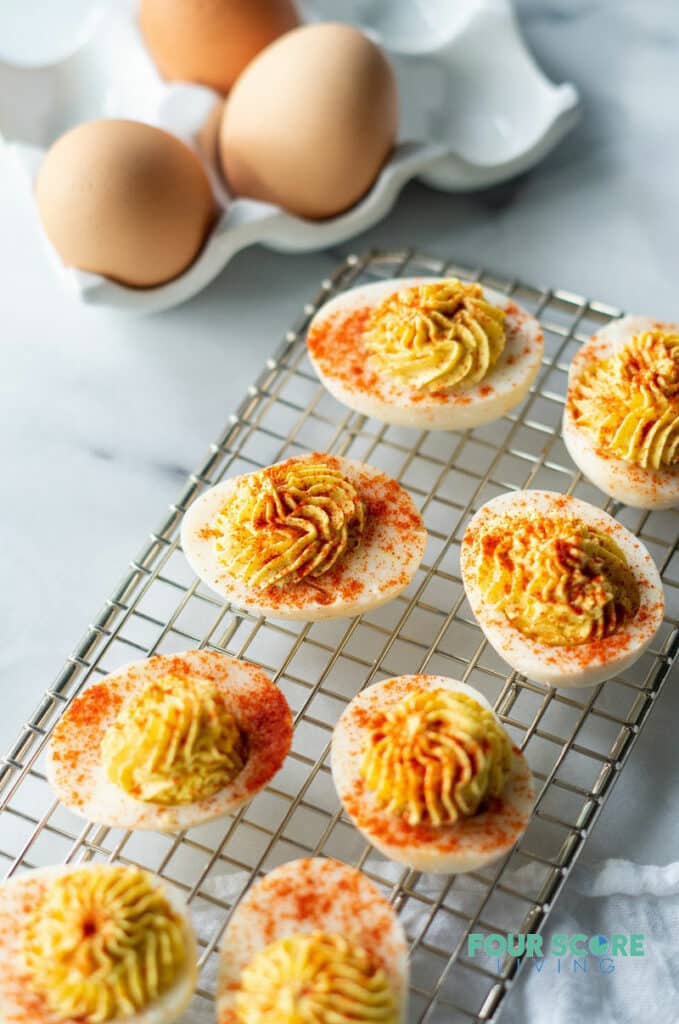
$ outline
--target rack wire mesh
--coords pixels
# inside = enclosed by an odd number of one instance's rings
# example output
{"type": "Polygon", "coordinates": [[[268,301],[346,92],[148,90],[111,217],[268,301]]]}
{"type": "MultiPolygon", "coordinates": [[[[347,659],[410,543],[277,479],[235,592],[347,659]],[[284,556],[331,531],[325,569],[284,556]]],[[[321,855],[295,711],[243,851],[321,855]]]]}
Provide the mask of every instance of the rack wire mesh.
{"type": "Polygon", "coordinates": [[[211,1015],[218,940],[240,895],[258,875],[293,857],[328,854],[360,867],[386,891],[403,918],[411,948],[411,1020],[428,1024],[494,1020],[518,970],[515,957],[469,958],[465,942],[470,931],[499,935],[540,930],[668,674],[678,649],[679,513],[631,510],[608,502],[608,509],[643,539],[663,572],[668,614],[651,650],[628,673],[594,688],[558,692],[511,673],[486,643],[464,598],[458,562],[460,540],[469,516],[485,501],[508,488],[539,487],[563,491],[600,504],[603,497],[573,468],[558,434],[568,365],[579,343],[620,311],[569,293],[536,287],[407,250],[350,256],[305,308],[162,524],[107,602],[0,766],[0,856],[7,875],[59,861],[114,860],[148,867],[183,891],[201,921],[201,980],[190,1019],[211,1015]],[[83,822],[54,801],[44,776],[44,748],[51,730],[69,700],[87,683],[137,658],[202,646],[259,663],[280,683],[296,715],[291,755],[272,785],[233,817],[176,835],[128,833],[83,822]],[[192,576],[179,547],[178,530],[183,512],[199,492],[223,479],[311,449],[325,449],[376,464],[399,480],[419,503],[429,534],[427,553],[417,576],[397,600],[357,619],[298,624],[254,617],[223,604],[192,576]],[[427,876],[395,867],[367,846],[340,810],[331,781],[328,754],[332,727],[352,695],[372,681],[420,670],[464,679],[485,693],[530,763],[540,790],[530,826],[518,846],[498,864],[456,879],[427,876]],[[323,390],[308,363],[303,336],[310,317],[327,298],[351,285],[406,274],[448,274],[482,282],[510,295],[539,318],[545,331],[545,358],[539,377],[524,405],[499,421],[466,433],[427,433],[386,426],[344,409],[323,390]]]}

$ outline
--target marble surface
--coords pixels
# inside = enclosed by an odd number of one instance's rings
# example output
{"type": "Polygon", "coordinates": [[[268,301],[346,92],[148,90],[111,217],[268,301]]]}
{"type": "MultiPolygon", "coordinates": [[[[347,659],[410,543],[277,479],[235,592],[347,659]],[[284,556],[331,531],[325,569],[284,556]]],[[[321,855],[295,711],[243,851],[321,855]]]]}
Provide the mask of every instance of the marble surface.
{"type": "MultiPolygon", "coordinates": [[[[3,335],[0,351],[0,450],[2,454],[2,586],[0,590],[0,662],[4,707],[0,720],[0,749],[6,748],[96,611],[209,444],[292,318],[345,251],[289,257],[256,248],[244,251],[206,291],[182,308],[145,320],[122,319],[79,308],[61,288],[36,240],[27,205],[15,202],[8,180],[11,169],[0,163],[0,297],[3,335]]],[[[597,298],[627,309],[677,319],[676,234],[679,150],[672,99],[679,90],[679,11],[674,0],[519,0],[518,9],[526,34],[546,70],[556,80],[571,78],[582,90],[585,111],[580,126],[539,168],[507,186],[470,197],[454,197],[414,184],[407,187],[390,217],[351,244],[350,250],[415,243],[424,250],[597,298]]],[[[586,847],[585,859],[624,856],[639,862],[662,863],[676,859],[679,791],[665,785],[675,768],[679,692],[668,686],[586,847]]]]}

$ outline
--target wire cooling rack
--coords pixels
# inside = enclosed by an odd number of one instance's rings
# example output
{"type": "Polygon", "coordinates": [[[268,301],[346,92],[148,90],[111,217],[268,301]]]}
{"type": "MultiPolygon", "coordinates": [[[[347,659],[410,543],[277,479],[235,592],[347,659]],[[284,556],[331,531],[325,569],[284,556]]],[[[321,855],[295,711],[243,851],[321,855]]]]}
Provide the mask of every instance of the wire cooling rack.
{"type": "Polygon", "coordinates": [[[410,940],[412,979],[410,1020],[431,1024],[494,1020],[518,967],[515,959],[468,958],[466,938],[470,931],[503,934],[540,929],[668,674],[677,649],[679,566],[676,550],[679,516],[676,512],[647,513],[609,505],[609,510],[642,537],[663,572],[668,615],[652,648],[629,672],[596,688],[556,692],[510,672],[485,642],[465,600],[459,573],[459,545],[468,517],[485,501],[508,488],[553,488],[600,504],[601,496],[574,470],[558,434],[569,363],[579,343],[620,311],[565,292],[537,288],[471,268],[405,251],[350,256],[307,306],[162,524],[89,630],[0,767],[0,856],[8,874],[59,861],[116,860],[148,867],[185,892],[199,922],[202,972],[191,1020],[212,1018],[217,942],[238,898],[256,876],[289,859],[314,854],[338,857],[365,870],[386,891],[401,914],[410,940]],[[133,834],[81,822],[53,800],[43,770],[45,740],[65,705],[87,682],[150,653],[174,652],[200,645],[259,663],[280,683],[296,714],[293,751],[273,784],[233,817],[177,835],[133,834]],[[430,536],[424,563],[410,586],[395,602],[359,618],[300,625],[258,618],[225,606],[192,577],[178,544],[179,523],[192,498],[219,480],[312,449],[324,449],[373,463],[401,481],[421,508],[430,536]],[[493,703],[515,742],[526,752],[540,791],[530,826],[516,849],[498,864],[455,880],[422,875],[394,866],[370,849],[340,811],[330,776],[328,753],[332,728],[349,699],[370,681],[420,671],[457,677],[479,688],[493,703]],[[304,341],[306,324],[321,303],[340,290],[367,280],[419,273],[458,275],[511,294],[542,321],[546,340],[544,364],[531,394],[519,409],[495,423],[463,434],[418,432],[384,425],[347,411],[322,389],[307,360],[304,341]]]}

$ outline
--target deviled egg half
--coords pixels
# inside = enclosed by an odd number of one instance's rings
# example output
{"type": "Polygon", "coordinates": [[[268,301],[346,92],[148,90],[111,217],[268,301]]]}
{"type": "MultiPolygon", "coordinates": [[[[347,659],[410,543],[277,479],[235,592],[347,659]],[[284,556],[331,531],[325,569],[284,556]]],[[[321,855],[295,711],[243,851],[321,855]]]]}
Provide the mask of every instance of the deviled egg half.
{"type": "Polygon", "coordinates": [[[310,360],[324,386],[340,402],[358,412],[387,423],[429,430],[464,430],[499,419],[524,399],[540,368],[544,346],[543,335],[538,321],[505,295],[481,285],[447,278],[404,278],[377,282],[352,288],[329,301],[313,317],[306,337],[310,360]]]}
{"type": "Polygon", "coordinates": [[[647,549],[629,530],[602,510],[575,498],[548,491],[524,490],[498,496],[483,506],[472,518],[461,544],[461,573],[469,604],[488,641],[513,669],[531,679],[547,685],[569,687],[597,684],[629,668],[650,644],[664,616],[664,595],[659,573],[647,549]]]}
{"type": "Polygon", "coordinates": [[[226,600],[253,613],[280,619],[312,620],[359,615],[396,597],[412,579],[424,555],[427,534],[421,517],[410,496],[397,482],[373,467],[338,456],[315,453],[286,460],[265,469],[226,480],[203,494],[190,506],[182,521],[181,540],[185,556],[200,579],[226,600]]]}
{"type": "Polygon", "coordinates": [[[338,794],[348,816],[374,847],[391,859],[418,871],[452,874],[476,870],[508,852],[526,830],[534,800],[531,773],[523,754],[514,745],[483,695],[462,682],[438,676],[416,675],[391,678],[370,686],[353,698],[334,729],[331,753],[332,775],[338,794]]]}
{"type": "Polygon", "coordinates": [[[660,322],[637,316],[628,316],[609,323],[579,349],[570,367],[568,392],[563,422],[563,438],[571,458],[584,475],[605,493],[630,506],[651,509],[661,509],[679,505],[679,325],[660,322]]]}
{"type": "Polygon", "coordinates": [[[331,1024],[405,1024],[408,981],[407,948],[403,930],[389,902],[361,872],[332,859],[310,858],[289,862],[273,870],[253,886],[235,910],[221,943],[217,1001],[217,1024],[275,1024],[282,1021],[331,1024]]]}
{"type": "Polygon", "coordinates": [[[91,821],[112,827],[166,831],[183,830],[228,814],[249,800],[278,773],[289,751],[292,738],[292,716],[283,692],[258,667],[213,651],[197,650],[135,662],[89,686],[70,703],[54,730],[47,751],[47,778],[63,805],[91,821]]]}
{"type": "Polygon", "coordinates": [[[0,1020],[9,1024],[118,1024],[169,1024],[181,1016],[193,995],[197,977],[195,937],[187,911],[181,900],[154,875],[137,867],[112,864],[89,863],[76,866],[40,868],[5,882],[0,887],[0,1020]]]}

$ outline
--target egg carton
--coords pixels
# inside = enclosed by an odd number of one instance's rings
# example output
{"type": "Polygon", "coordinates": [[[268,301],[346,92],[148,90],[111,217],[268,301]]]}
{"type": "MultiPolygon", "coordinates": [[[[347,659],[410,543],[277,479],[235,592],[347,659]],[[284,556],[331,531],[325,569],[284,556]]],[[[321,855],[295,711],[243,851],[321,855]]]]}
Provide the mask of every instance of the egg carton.
{"type": "Polygon", "coordinates": [[[199,935],[201,975],[187,1023],[213,1022],[218,942],[237,902],[255,879],[283,862],[309,855],[329,855],[363,869],[391,899],[405,927],[411,951],[410,1024],[465,1024],[496,1020],[519,966],[515,958],[468,958],[468,933],[536,932],[542,927],[676,659],[679,648],[679,510],[648,512],[605,502],[606,509],[640,537],[661,570],[666,596],[665,619],[652,645],[630,671],[595,687],[558,692],[510,671],[488,645],[466,602],[459,571],[460,542],[470,515],[486,501],[507,490],[531,487],[566,492],[601,506],[604,498],[573,467],[559,434],[569,364],[580,343],[621,311],[573,294],[532,286],[464,265],[403,251],[351,256],[308,303],[169,512],[93,622],[0,767],[0,873],[13,874],[52,863],[115,860],[153,869],[188,898],[199,935]],[[55,801],[45,778],[45,744],[65,705],[87,684],[133,660],[200,646],[260,664],[280,684],[295,714],[292,752],[273,782],[235,815],[179,834],[132,833],[85,823],[55,801]],[[395,600],[360,617],[303,624],[254,616],[224,604],[191,573],[178,542],[183,512],[197,496],[224,479],[316,448],[372,463],[398,479],[420,507],[430,536],[425,557],[410,586],[395,600]],[[459,678],[484,694],[530,763],[538,797],[527,831],[509,855],[492,865],[457,878],[425,875],[392,864],[370,848],[343,813],[333,787],[328,758],[332,729],[350,699],[368,683],[416,671],[459,678]],[[542,322],[546,354],[527,401],[499,421],[464,433],[430,433],[382,424],[341,407],[320,385],[309,362],[304,339],[308,322],[323,302],[351,286],[399,276],[456,275],[511,295],[542,322]]]}
{"type": "Polygon", "coordinates": [[[510,0],[473,0],[385,3],[380,0],[305,0],[299,5],[307,21],[337,19],[355,23],[388,52],[396,72],[401,103],[401,139],[369,193],[349,211],[326,221],[307,221],[270,204],[228,196],[214,158],[214,147],[201,145],[202,129],[217,100],[217,94],[199,85],[165,83],[159,76],[145,48],[137,26],[134,0],[91,0],[85,17],[83,0],[65,0],[30,16],[31,5],[0,12],[0,140],[19,164],[21,185],[31,190],[45,150],[67,129],[85,120],[101,117],[124,117],[148,122],[176,134],[198,151],[204,160],[222,211],[197,259],[181,276],[159,287],[141,290],[123,286],[101,276],[65,267],[44,238],[63,282],[82,303],[138,313],[151,313],[179,304],[203,289],[240,249],[257,242],[283,252],[312,251],[342,242],[374,225],[389,212],[405,182],[413,178],[450,192],[466,192],[500,183],[535,165],[572,128],[578,115],[579,97],[573,84],[553,85],[538,67],[521,36],[510,0]]]}

